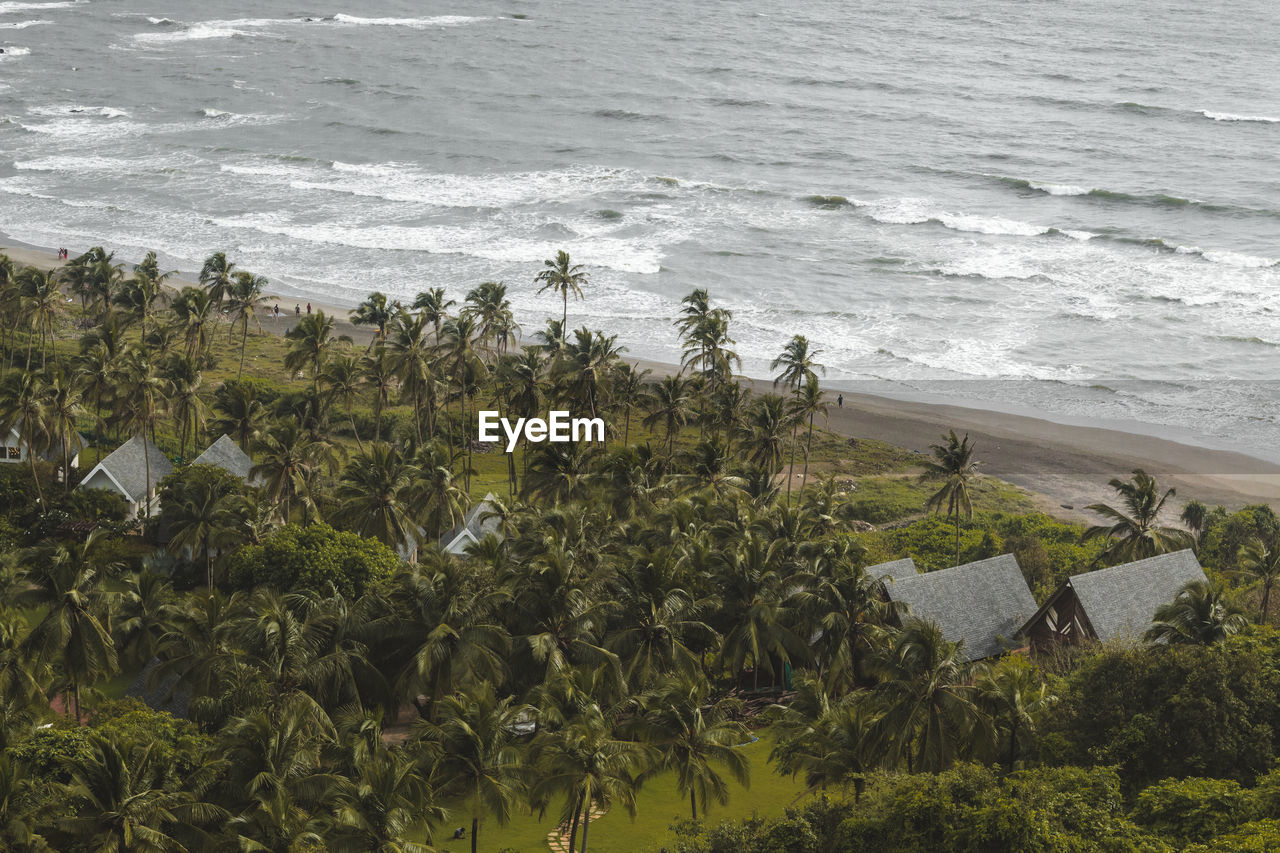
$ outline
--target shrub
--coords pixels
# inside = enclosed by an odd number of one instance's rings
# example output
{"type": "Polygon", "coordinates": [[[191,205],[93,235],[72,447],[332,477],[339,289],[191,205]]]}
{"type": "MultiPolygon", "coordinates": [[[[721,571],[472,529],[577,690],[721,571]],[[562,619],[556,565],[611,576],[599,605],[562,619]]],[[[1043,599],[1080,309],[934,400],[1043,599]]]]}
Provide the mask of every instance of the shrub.
{"type": "Polygon", "coordinates": [[[233,586],[247,589],[264,584],[280,591],[307,590],[326,592],[332,586],[345,596],[357,597],[372,585],[392,574],[401,563],[397,555],[383,543],[338,530],[319,522],[305,527],[291,524],[274,532],[260,545],[247,546],[232,555],[229,561],[228,575],[233,586]]]}

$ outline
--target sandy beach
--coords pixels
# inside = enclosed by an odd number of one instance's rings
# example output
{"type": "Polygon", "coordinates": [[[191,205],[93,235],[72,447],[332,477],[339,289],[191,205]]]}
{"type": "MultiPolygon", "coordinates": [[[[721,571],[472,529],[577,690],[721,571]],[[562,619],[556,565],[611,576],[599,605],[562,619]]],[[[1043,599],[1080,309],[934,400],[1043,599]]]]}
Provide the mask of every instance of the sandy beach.
{"type": "MultiPolygon", "coordinates": [[[[976,446],[975,457],[982,462],[981,470],[1038,494],[1045,510],[1062,517],[1093,521],[1093,515],[1083,510],[1088,504],[1115,500],[1107,481],[1140,467],[1156,476],[1163,486],[1177,488],[1176,508],[1191,499],[1236,508],[1246,504],[1263,502],[1280,507],[1280,466],[1242,453],[1194,445],[1155,436],[1111,428],[1058,423],[1042,418],[946,404],[907,401],[845,390],[843,406],[835,406],[833,387],[828,427],[847,436],[880,440],[923,453],[949,429],[968,434],[976,446]]],[[[373,335],[370,329],[352,325],[347,318],[350,307],[312,301],[311,308],[335,316],[337,332],[365,342],[373,335]]],[[[20,245],[0,249],[18,264],[46,267],[59,266],[56,252],[20,245]]],[[[292,323],[295,300],[280,300],[281,321],[264,320],[262,330],[282,335],[292,323]]],[[[633,362],[659,376],[679,369],[675,365],[637,359],[633,362]]],[[[746,378],[757,392],[772,388],[768,380],[746,378]]],[[[169,282],[177,288],[193,282],[176,276],[169,282]]]]}

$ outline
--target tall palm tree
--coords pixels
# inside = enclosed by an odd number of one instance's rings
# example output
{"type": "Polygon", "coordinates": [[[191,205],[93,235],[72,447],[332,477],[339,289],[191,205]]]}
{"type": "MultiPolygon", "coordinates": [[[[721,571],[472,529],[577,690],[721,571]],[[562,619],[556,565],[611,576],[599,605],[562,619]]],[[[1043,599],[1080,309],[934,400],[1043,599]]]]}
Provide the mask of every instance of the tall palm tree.
{"type": "Polygon", "coordinates": [[[354,405],[365,389],[365,375],[361,368],[361,359],[349,352],[337,352],[326,361],[321,373],[321,382],[326,392],[336,401],[341,402],[345,411],[359,450],[363,453],[364,447],[354,416],[354,405]]]}
{"type": "Polygon", "coordinates": [[[449,448],[439,440],[423,442],[416,450],[411,467],[412,480],[409,501],[415,508],[412,515],[421,526],[438,540],[447,531],[462,521],[470,504],[469,492],[460,487],[449,448]]]}
{"type": "Polygon", "coordinates": [[[539,293],[549,290],[562,295],[563,309],[561,329],[567,328],[567,301],[571,292],[577,300],[583,298],[582,287],[588,284],[588,276],[582,266],[573,264],[567,251],[560,250],[554,259],[545,259],[543,270],[535,277],[535,283],[542,283],[539,293]]]}
{"type": "Polygon", "coordinates": [[[182,489],[181,497],[176,506],[165,506],[165,515],[169,519],[170,551],[189,554],[192,560],[202,559],[205,564],[207,587],[211,592],[214,585],[214,558],[217,551],[240,544],[237,495],[227,492],[208,479],[199,478],[191,481],[182,489]]]}
{"type": "Polygon", "coordinates": [[[910,618],[903,626],[892,646],[878,659],[876,668],[881,681],[872,691],[872,698],[882,714],[873,727],[873,737],[891,765],[906,761],[909,772],[940,772],[956,760],[974,755],[981,757],[993,743],[992,723],[976,704],[975,688],[971,686],[971,668],[959,647],[944,640],[940,629],[932,623],[910,618]]]}
{"type": "MultiPolygon", "coordinates": [[[[23,315],[28,319],[33,334],[39,334],[42,365],[47,359],[48,344],[54,340],[54,327],[56,319],[64,310],[64,299],[61,289],[60,273],[56,270],[44,270],[29,266],[19,274],[18,281],[23,315]]],[[[30,369],[31,343],[29,339],[27,351],[27,369],[30,369]]]]}
{"type": "Polygon", "coordinates": [[[163,371],[169,390],[169,405],[179,438],[181,456],[188,459],[188,447],[192,445],[199,446],[204,427],[209,415],[209,409],[204,397],[203,376],[196,360],[180,353],[174,353],[166,361],[163,371]]]}
{"type": "Polygon", "coordinates": [[[1198,542],[1203,530],[1205,522],[1209,513],[1209,508],[1203,503],[1197,500],[1190,500],[1184,507],[1180,515],[1180,519],[1192,533],[1198,542]]]}
{"type": "Polygon", "coordinates": [[[82,441],[76,429],[77,420],[84,412],[82,404],[83,388],[78,375],[70,371],[60,364],[54,364],[46,373],[43,391],[47,422],[47,430],[51,445],[58,450],[61,461],[60,474],[66,493],[71,491],[71,461],[82,449],[82,441]]]}
{"type": "MultiPolygon", "coordinates": [[[[807,338],[802,335],[795,335],[787,344],[780,355],[771,362],[770,370],[781,370],[772,383],[776,386],[781,383],[794,393],[811,382],[817,386],[817,372],[821,371],[825,376],[825,367],[814,359],[821,354],[821,350],[811,349],[807,338]]],[[[794,459],[800,420],[795,418],[792,422],[792,436],[791,459],[787,480],[787,496],[791,494],[791,485],[794,478],[794,459]]]]}
{"type": "Polygon", "coordinates": [[[723,554],[723,566],[715,577],[723,601],[720,616],[724,638],[720,652],[720,662],[741,678],[750,662],[753,674],[753,688],[760,688],[759,676],[762,671],[778,682],[775,661],[786,667],[805,659],[809,653],[807,644],[792,630],[782,558],[786,543],[779,539],[770,540],[753,531],[743,538],[739,546],[723,554]]]}
{"type": "Polygon", "coordinates": [[[687,383],[680,374],[665,377],[652,388],[652,403],[649,414],[643,421],[645,428],[652,429],[661,424],[665,429],[668,456],[673,454],[675,434],[688,422],[691,412],[691,400],[687,383]]]}
{"type": "Polygon", "coordinates": [[[583,328],[574,332],[574,338],[566,347],[563,357],[556,362],[552,376],[563,383],[564,390],[574,402],[595,417],[599,414],[603,394],[607,392],[609,376],[619,357],[627,349],[616,345],[617,335],[609,336],[583,328]]]}
{"type": "Polygon", "coordinates": [[[787,413],[785,400],[777,394],[764,394],[755,399],[747,414],[743,427],[745,445],[751,461],[762,468],[772,477],[779,471],[782,463],[786,434],[792,423],[787,413]]]}
{"type": "Polygon", "coordinates": [[[519,328],[515,322],[510,302],[506,295],[507,290],[504,283],[486,280],[468,293],[466,297],[467,306],[465,310],[475,318],[477,326],[477,337],[482,347],[492,348],[500,356],[516,338],[519,328]]]}
{"type": "Polygon", "coordinates": [[[295,420],[285,420],[276,424],[261,437],[256,448],[257,462],[250,471],[251,479],[261,478],[265,496],[277,509],[280,519],[288,523],[295,500],[302,503],[305,518],[315,507],[314,495],[316,480],[322,469],[332,464],[332,447],[326,442],[312,440],[295,420]]]}
{"type": "MultiPolygon", "coordinates": [[[[394,332],[385,348],[385,361],[391,367],[403,393],[408,395],[412,403],[416,441],[423,441],[423,422],[425,416],[428,437],[434,436],[436,402],[435,397],[436,381],[435,358],[436,348],[426,334],[430,323],[425,315],[401,314],[396,318],[394,332]]],[[[369,375],[374,383],[380,389],[387,378],[381,371],[385,364],[381,361],[366,361],[366,372],[379,372],[378,376],[369,375]]],[[[383,355],[376,350],[370,352],[370,359],[382,359],[383,355]]],[[[379,422],[381,412],[378,408],[379,422]]]]}
{"type": "Polygon", "coordinates": [[[457,303],[453,300],[447,299],[443,288],[431,288],[417,294],[412,307],[421,313],[426,322],[435,330],[435,340],[439,340],[443,321],[449,317],[448,309],[457,303]]]}
{"type": "Polygon", "coordinates": [[[333,522],[368,538],[374,538],[393,548],[404,548],[411,539],[417,540],[416,527],[411,518],[412,511],[408,492],[413,479],[413,470],[410,461],[404,458],[397,447],[376,441],[366,450],[353,457],[345,467],[334,494],[339,503],[332,516],[333,522]]]}
{"type": "Polygon", "coordinates": [[[740,702],[723,699],[712,701],[709,696],[709,686],[705,679],[696,678],[671,682],[641,700],[646,709],[637,722],[644,742],[655,750],[658,758],[650,772],[674,771],[678,791],[689,798],[692,820],[698,820],[699,805],[706,812],[709,797],[724,806],[729,801],[729,788],[717,765],[741,785],[749,785],[750,766],[740,747],[751,739],[750,732],[744,724],[730,718],[740,702]]]}
{"type": "Polygon", "coordinates": [[[389,853],[432,853],[436,848],[414,838],[430,840],[430,825],[443,816],[443,809],[433,806],[432,790],[416,762],[398,750],[376,748],[356,765],[351,775],[351,784],[337,786],[335,815],[339,826],[329,849],[389,853]]]}
{"type": "Polygon", "coordinates": [[[1102,537],[1112,540],[1112,544],[1100,555],[1099,560],[1129,562],[1190,547],[1194,544],[1193,536],[1186,530],[1161,525],[1159,517],[1167,500],[1177,494],[1171,487],[1161,495],[1156,479],[1141,469],[1134,469],[1132,480],[1125,482],[1116,477],[1108,483],[1121,497],[1123,509],[1117,509],[1104,504],[1089,505],[1088,509],[1110,519],[1113,523],[1092,526],[1084,533],[1083,542],[1102,537]]]}
{"type": "Polygon", "coordinates": [[[622,408],[624,423],[624,446],[629,444],[629,430],[632,413],[637,409],[644,408],[651,399],[647,379],[651,372],[647,369],[639,369],[626,362],[614,366],[609,394],[616,408],[622,408]]]}
{"type": "Polygon", "coordinates": [[[242,450],[248,451],[251,443],[256,440],[268,413],[263,401],[260,397],[258,386],[249,383],[227,382],[220,386],[214,394],[214,408],[216,412],[213,425],[216,432],[233,436],[242,450]]]}
{"type": "Polygon", "coordinates": [[[375,328],[378,340],[385,340],[387,327],[396,313],[396,309],[389,303],[386,294],[374,291],[350,313],[350,320],[353,325],[358,326],[366,325],[375,328]]]}
{"type": "MultiPolygon", "coordinates": [[[[148,441],[154,443],[156,423],[165,404],[170,385],[144,350],[132,346],[125,354],[122,369],[123,386],[120,390],[120,399],[127,407],[124,420],[144,442],[144,451],[148,441]]],[[[146,518],[150,520],[152,480],[149,452],[144,452],[145,478],[145,490],[144,497],[146,518]]]]}
{"type": "Polygon", "coordinates": [[[797,423],[807,420],[808,424],[806,443],[804,451],[804,463],[802,477],[802,490],[807,484],[807,476],[810,459],[815,417],[820,414],[826,419],[828,411],[828,406],[816,377],[812,377],[794,391],[790,403],[790,413],[797,423]]]}
{"type": "Polygon", "coordinates": [[[476,853],[481,820],[491,816],[500,826],[507,823],[515,807],[524,800],[528,776],[523,754],[524,749],[517,725],[532,714],[531,707],[515,704],[513,697],[497,698],[493,685],[486,681],[476,686],[441,699],[434,709],[434,721],[420,721],[415,733],[427,759],[442,778],[442,793],[459,803],[463,811],[471,817],[471,851],[476,853]]]}
{"type": "Polygon", "coordinates": [[[44,506],[43,493],[36,467],[36,459],[44,448],[48,448],[51,434],[47,390],[43,375],[20,369],[11,369],[0,381],[0,429],[7,435],[10,430],[17,430],[25,446],[32,477],[40,504],[44,506]]]}
{"type": "Polygon", "coordinates": [[[960,565],[960,517],[972,518],[970,487],[977,474],[978,462],[973,459],[974,446],[970,444],[968,434],[961,441],[952,428],[944,438],[948,443],[930,446],[936,461],[925,463],[925,472],[921,475],[924,480],[942,481],[940,487],[927,501],[926,507],[929,511],[937,513],[945,510],[947,516],[953,519],[955,530],[955,565],[960,565]]]}
{"type": "Polygon", "coordinates": [[[1259,624],[1266,624],[1268,618],[1269,600],[1272,589],[1280,578],[1280,549],[1270,546],[1259,537],[1253,536],[1240,548],[1237,563],[1239,568],[1236,574],[1253,581],[1261,583],[1263,592],[1260,608],[1259,624]]]}
{"type": "Polygon", "coordinates": [[[232,330],[237,322],[241,325],[242,338],[240,358],[237,377],[242,376],[247,345],[248,323],[252,318],[261,332],[261,326],[257,318],[258,312],[264,309],[267,301],[266,289],[270,283],[265,277],[241,270],[235,274],[231,285],[225,296],[232,322],[232,330]]]}
{"type": "Polygon", "coordinates": [[[148,252],[141,263],[135,266],[133,278],[124,284],[121,295],[124,306],[141,324],[141,334],[145,340],[158,306],[165,304],[165,283],[176,271],[161,272],[155,252],[148,252]]]}
{"type": "Polygon", "coordinates": [[[460,399],[462,432],[467,458],[467,463],[464,474],[466,483],[465,488],[470,492],[471,455],[470,426],[467,413],[468,389],[477,384],[486,371],[486,367],[475,347],[477,340],[477,330],[474,316],[464,313],[445,324],[441,346],[443,360],[450,365],[454,380],[458,383],[460,399]]]}
{"type": "MultiPolygon", "coordinates": [[[[396,365],[387,346],[377,342],[374,347],[367,351],[361,358],[359,364],[361,382],[369,388],[373,397],[373,413],[375,425],[374,441],[382,440],[383,411],[390,402],[390,395],[396,381],[396,365]]],[[[415,426],[420,423],[415,406],[415,426]]],[[[427,363],[424,357],[423,364],[427,363]]]]}
{"type": "Polygon", "coordinates": [[[1011,654],[1000,658],[994,665],[984,667],[976,681],[977,703],[992,720],[1006,748],[1003,752],[1008,769],[1013,770],[1025,744],[1033,738],[1039,721],[1058,699],[1051,692],[1043,676],[1029,659],[1021,655],[1011,654]]]}
{"type": "Polygon", "coordinates": [[[118,670],[118,657],[114,643],[102,620],[107,614],[109,594],[103,583],[115,565],[103,561],[104,531],[93,531],[83,544],[62,543],[30,550],[25,557],[27,567],[24,577],[28,585],[17,597],[22,607],[43,609],[44,615],[22,642],[22,650],[41,663],[58,663],[71,689],[76,717],[80,718],[80,688],[118,670]]]}
{"type": "Polygon", "coordinates": [[[334,320],[322,311],[304,317],[284,335],[288,341],[288,350],[284,362],[286,369],[295,374],[307,368],[312,376],[313,390],[318,390],[319,377],[325,360],[337,341],[333,336],[334,320]]]}
{"type": "Polygon", "coordinates": [[[207,290],[212,302],[216,306],[220,306],[233,287],[234,278],[237,271],[234,263],[228,260],[224,252],[215,252],[204,261],[199,276],[199,283],[207,290]]]}
{"type": "Polygon", "coordinates": [[[1214,579],[1213,581],[1190,581],[1177,594],[1174,600],[1160,606],[1155,613],[1152,626],[1144,635],[1145,641],[1161,641],[1173,644],[1213,645],[1243,630],[1248,623],[1243,609],[1233,601],[1224,583],[1214,579]]]}

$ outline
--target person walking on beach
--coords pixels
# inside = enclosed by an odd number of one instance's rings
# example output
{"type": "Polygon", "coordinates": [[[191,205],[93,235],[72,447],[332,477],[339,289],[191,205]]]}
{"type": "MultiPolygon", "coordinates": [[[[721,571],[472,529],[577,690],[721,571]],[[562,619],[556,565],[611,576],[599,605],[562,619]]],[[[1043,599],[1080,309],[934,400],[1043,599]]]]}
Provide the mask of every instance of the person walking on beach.
{"type": "Polygon", "coordinates": [[[301,310],[299,305],[295,303],[295,316],[300,317],[301,315],[301,310]]]}
{"type": "Polygon", "coordinates": [[[843,395],[838,393],[837,402],[838,408],[842,408],[843,402],[843,395]]]}
{"type": "Polygon", "coordinates": [[[306,311],[307,315],[311,315],[312,313],[312,308],[311,303],[308,302],[306,307],[306,311]]]}
{"type": "Polygon", "coordinates": [[[273,313],[274,319],[278,321],[280,314],[280,310],[278,304],[273,305],[273,313]]]}

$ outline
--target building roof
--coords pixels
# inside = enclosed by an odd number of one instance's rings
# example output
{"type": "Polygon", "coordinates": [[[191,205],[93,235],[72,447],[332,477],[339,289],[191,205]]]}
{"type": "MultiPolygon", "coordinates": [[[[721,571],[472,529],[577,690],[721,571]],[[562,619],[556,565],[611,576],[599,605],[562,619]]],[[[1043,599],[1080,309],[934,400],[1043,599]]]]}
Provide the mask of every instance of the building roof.
{"type": "Polygon", "coordinates": [[[451,553],[461,554],[468,545],[478,542],[490,533],[499,533],[501,520],[495,513],[497,497],[490,491],[483,500],[473,505],[464,517],[463,522],[441,537],[439,544],[442,549],[451,553]]]}
{"type": "Polygon", "coordinates": [[[886,586],[890,599],[909,605],[908,615],[936,622],[947,641],[963,642],[963,651],[971,661],[1001,654],[1036,610],[1036,604],[1014,556],[1007,554],[939,571],[895,578],[895,582],[886,586]]]}
{"type": "Polygon", "coordinates": [[[195,459],[192,464],[198,464],[216,466],[229,472],[244,481],[248,480],[253,461],[229,436],[224,434],[195,459]]]}
{"type": "Polygon", "coordinates": [[[171,462],[155,445],[139,436],[134,436],[106,457],[83,479],[87,483],[96,471],[102,470],[130,501],[140,502],[147,496],[147,459],[150,458],[150,482],[152,489],[162,479],[174,470],[171,462]]]}
{"type": "Polygon", "coordinates": [[[190,692],[180,685],[180,679],[175,673],[162,678],[157,678],[155,672],[160,663],[159,658],[152,658],[124,692],[123,697],[141,699],[148,707],[154,710],[167,712],[178,718],[189,718],[189,710],[190,692]]]}
{"type": "Polygon", "coordinates": [[[1126,636],[1138,640],[1151,625],[1156,609],[1161,605],[1172,601],[1182,587],[1190,581],[1205,581],[1206,576],[1193,552],[1188,549],[1073,576],[1067,580],[1081,605],[1097,638],[1103,642],[1126,636]]]}
{"type": "Polygon", "coordinates": [[[889,578],[891,582],[895,582],[902,578],[913,577],[920,573],[911,556],[905,558],[868,567],[864,570],[867,576],[874,579],[881,578],[889,578]]]}

